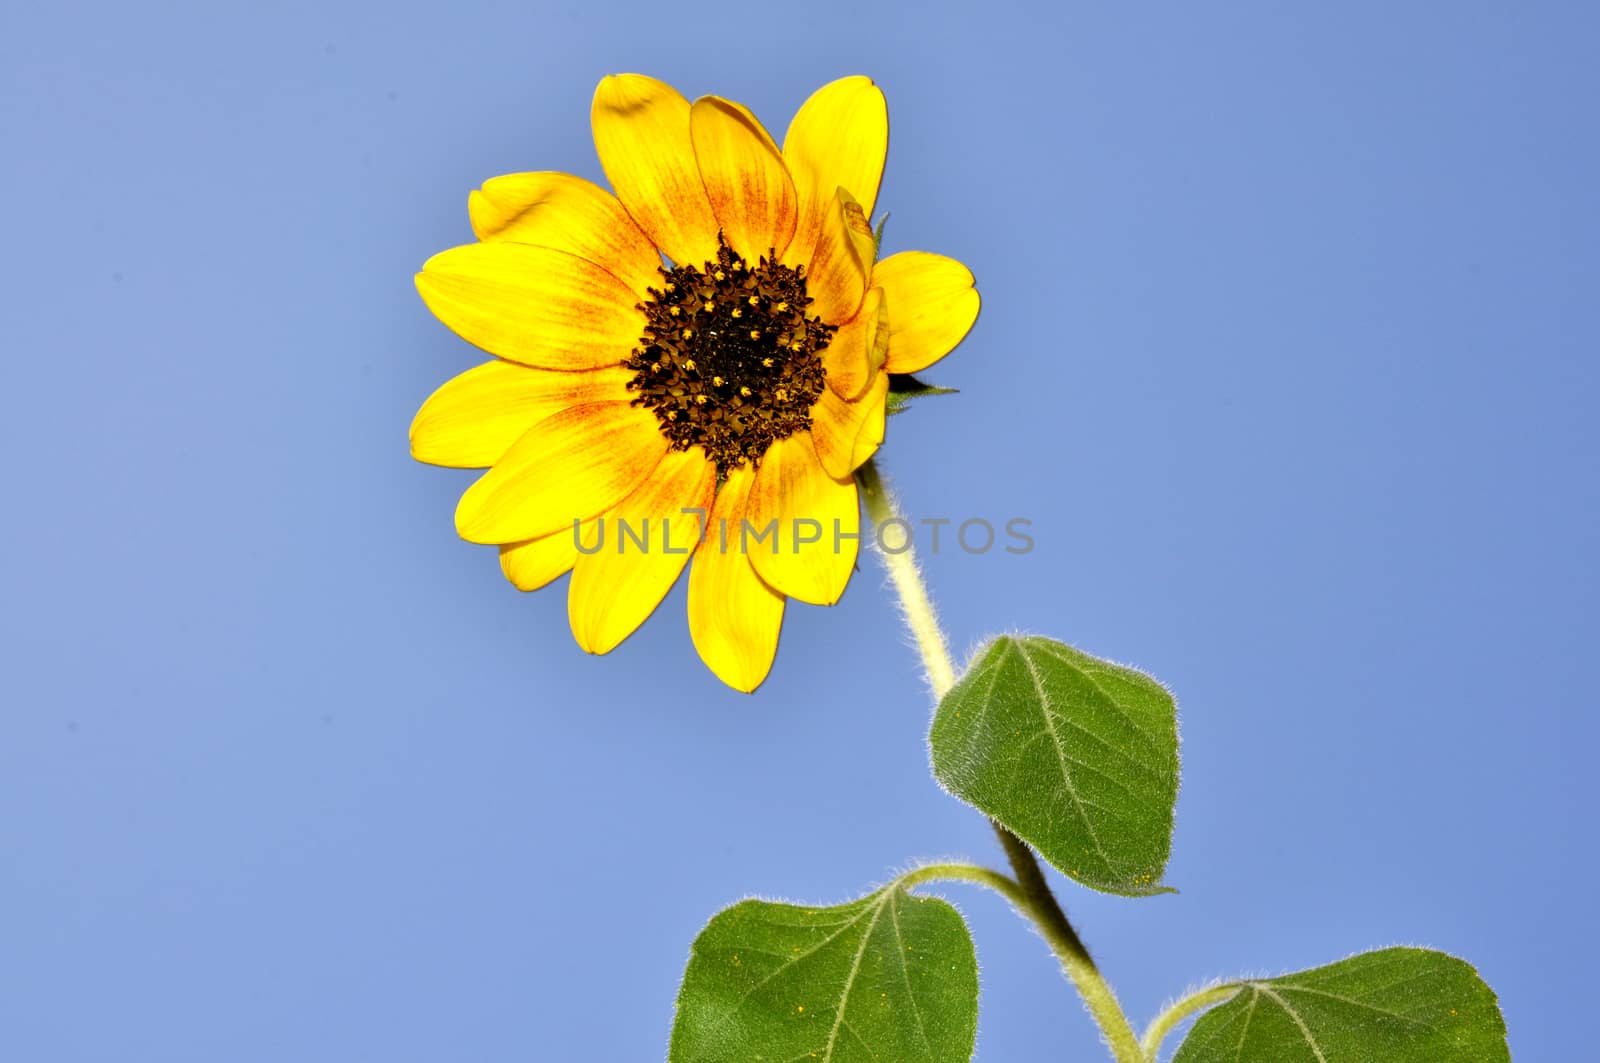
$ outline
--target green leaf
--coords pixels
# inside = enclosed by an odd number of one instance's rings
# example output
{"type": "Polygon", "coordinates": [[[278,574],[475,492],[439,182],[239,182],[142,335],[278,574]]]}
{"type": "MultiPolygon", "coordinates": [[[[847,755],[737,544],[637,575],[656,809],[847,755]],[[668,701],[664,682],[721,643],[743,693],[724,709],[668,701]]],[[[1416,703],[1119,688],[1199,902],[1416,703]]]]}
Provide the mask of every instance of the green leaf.
{"type": "Polygon", "coordinates": [[[669,1052],[670,1063],[734,1063],[808,1061],[823,1063],[967,1063],[975,1041],[978,991],[976,958],[961,914],[943,900],[912,895],[896,884],[849,904],[831,907],[804,907],[750,899],[718,913],[696,939],[678,999],[669,1052]]]}
{"type": "Polygon", "coordinates": [[[1414,948],[1391,948],[1362,954],[1337,963],[1278,978],[1242,982],[1239,994],[1200,1017],[1174,1057],[1173,1063],[1495,1063],[1510,1062],[1505,1026],[1494,994],[1468,963],[1440,952],[1414,948]]]}
{"type": "Polygon", "coordinates": [[[889,376],[889,387],[886,403],[886,412],[891,415],[901,412],[911,403],[922,398],[956,394],[959,390],[929,385],[910,374],[891,374],[889,376]]]}
{"type": "Polygon", "coordinates": [[[934,774],[949,791],[978,808],[1034,847],[1051,864],[1079,882],[1102,891],[1131,897],[1173,891],[1159,884],[1170,850],[1178,779],[1178,747],[1175,700],[1158,682],[1139,672],[1098,659],[1046,638],[1003,636],[987,645],[937,708],[930,735],[934,774]]]}

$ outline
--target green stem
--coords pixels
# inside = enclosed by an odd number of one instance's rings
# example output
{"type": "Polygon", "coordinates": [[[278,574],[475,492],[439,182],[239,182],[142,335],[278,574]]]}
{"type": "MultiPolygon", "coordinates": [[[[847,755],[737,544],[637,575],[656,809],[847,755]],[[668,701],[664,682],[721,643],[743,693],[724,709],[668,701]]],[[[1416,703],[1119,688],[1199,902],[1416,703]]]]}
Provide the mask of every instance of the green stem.
{"type": "Polygon", "coordinates": [[[961,881],[982,885],[1002,895],[1020,909],[1028,912],[1030,900],[1019,884],[1012,879],[997,871],[977,865],[962,863],[940,863],[920,866],[895,879],[895,883],[907,888],[931,881],[961,881]]]}
{"type": "MultiPolygon", "coordinates": [[[[1001,889],[1025,915],[1034,921],[1096,1021],[1117,1063],[1147,1063],[1147,1058],[1125,1013],[1054,895],[1031,848],[999,823],[991,821],[1015,874],[1016,895],[1001,889]]],[[[898,594],[905,622],[915,638],[936,703],[956,682],[955,666],[915,559],[909,523],[905,520],[871,459],[856,472],[866,511],[876,530],[879,553],[898,594]]]]}
{"type": "Polygon", "coordinates": [[[947,644],[916,562],[909,525],[900,514],[873,461],[869,459],[856,473],[869,519],[878,531],[879,554],[899,596],[904,619],[915,639],[935,702],[940,701],[956,682],[955,668],[947,644]]]}
{"type": "Polygon", "coordinates": [[[1170,1005],[1149,1024],[1141,1041],[1141,1047],[1146,1059],[1152,1063],[1156,1060],[1163,1040],[1176,1026],[1193,1013],[1226,1001],[1238,993],[1241,987],[1237,984],[1226,984],[1198,991],[1170,1005]]]}

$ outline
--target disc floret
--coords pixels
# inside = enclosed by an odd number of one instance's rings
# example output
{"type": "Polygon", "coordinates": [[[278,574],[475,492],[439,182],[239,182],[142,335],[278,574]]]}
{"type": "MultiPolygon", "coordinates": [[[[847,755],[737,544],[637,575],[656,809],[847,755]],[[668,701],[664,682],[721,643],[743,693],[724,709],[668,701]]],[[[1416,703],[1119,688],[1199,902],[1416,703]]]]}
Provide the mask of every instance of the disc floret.
{"type": "Polygon", "coordinates": [[[784,266],[771,252],[751,266],[720,237],[717,258],[700,267],[681,265],[661,269],[664,280],[640,306],[647,323],[639,345],[624,365],[636,373],[628,385],[635,404],[650,407],[674,450],[702,446],[722,476],[746,463],[757,464],[771,444],[811,427],[811,411],[825,384],[821,355],[836,329],[806,312],[812,301],[807,293],[804,267],[784,266]]]}

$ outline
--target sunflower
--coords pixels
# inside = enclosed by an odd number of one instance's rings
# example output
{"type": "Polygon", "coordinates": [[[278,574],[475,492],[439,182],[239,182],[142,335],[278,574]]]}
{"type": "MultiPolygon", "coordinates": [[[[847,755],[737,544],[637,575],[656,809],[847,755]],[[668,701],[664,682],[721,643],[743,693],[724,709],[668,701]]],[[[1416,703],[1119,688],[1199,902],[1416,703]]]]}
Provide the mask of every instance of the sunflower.
{"type": "Polygon", "coordinates": [[[854,471],[883,443],[889,374],[917,372],[949,352],[970,330],[980,307],[970,271],[950,258],[912,250],[877,261],[871,217],[888,147],[884,95],[868,77],[847,77],[818,89],[797,112],[780,147],[747,108],[716,96],[690,101],[659,80],[626,73],[602,80],[592,105],[593,138],[612,191],[559,172],[522,173],[490,179],[468,199],[477,241],[429,259],[415,281],[428,308],[459,336],[495,357],[445,383],[423,404],[410,430],[412,455],[431,465],[488,469],[462,496],[454,518],[462,539],[499,546],[503,572],[518,589],[534,590],[571,571],[568,599],[571,631],[584,651],[606,654],[639,627],[689,565],[688,614],[694,646],[713,672],[734,689],[753,691],[771,670],[787,598],[824,606],[838,602],[854,570],[861,528],[854,471]]]}

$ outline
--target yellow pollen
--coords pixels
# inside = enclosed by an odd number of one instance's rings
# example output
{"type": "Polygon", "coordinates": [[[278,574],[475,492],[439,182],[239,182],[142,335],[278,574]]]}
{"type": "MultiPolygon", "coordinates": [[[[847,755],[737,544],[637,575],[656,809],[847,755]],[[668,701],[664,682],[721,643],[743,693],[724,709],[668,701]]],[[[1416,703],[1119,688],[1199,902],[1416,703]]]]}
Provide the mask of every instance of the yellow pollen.
{"type": "Polygon", "coordinates": [[[701,267],[662,266],[660,284],[639,307],[648,322],[637,347],[624,365],[636,374],[627,384],[634,405],[652,410],[669,445],[676,451],[702,446],[720,475],[758,462],[772,443],[810,429],[815,405],[826,385],[821,355],[837,328],[809,314],[804,271],[764,257],[758,263],[742,261],[720,237],[717,257],[701,267]],[[692,326],[698,313],[707,324],[692,326]]]}

